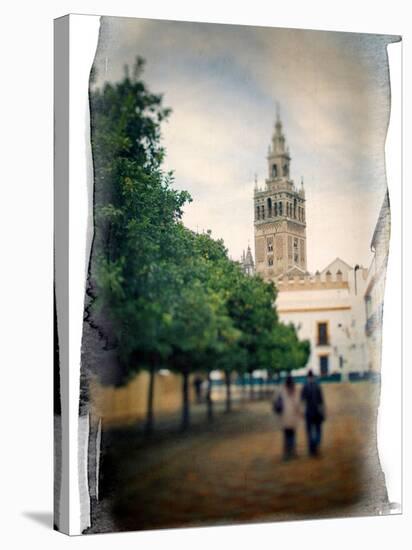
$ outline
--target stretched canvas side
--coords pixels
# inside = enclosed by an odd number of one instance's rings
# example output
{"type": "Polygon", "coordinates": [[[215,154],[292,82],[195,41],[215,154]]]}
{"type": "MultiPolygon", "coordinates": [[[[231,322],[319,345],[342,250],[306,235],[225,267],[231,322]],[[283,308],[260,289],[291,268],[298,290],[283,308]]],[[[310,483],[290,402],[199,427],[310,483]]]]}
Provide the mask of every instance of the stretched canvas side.
{"type": "Polygon", "coordinates": [[[92,235],[92,178],[90,156],[88,89],[89,75],[96,47],[99,24],[99,16],[68,15],[55,21],[54,32],[55,49],[54,54],[55,148],[54,176],[55,188],[55,288],[56,304],[55,357],[55,481],[54,500],[55,504],[54,521],[56,529],[70,535],[80,535],[90,524],[90,500],[87,469],[87,446],[89,426],[88,414],[81,405],[80,388],[81,337],[87,267],[92,235]]]}

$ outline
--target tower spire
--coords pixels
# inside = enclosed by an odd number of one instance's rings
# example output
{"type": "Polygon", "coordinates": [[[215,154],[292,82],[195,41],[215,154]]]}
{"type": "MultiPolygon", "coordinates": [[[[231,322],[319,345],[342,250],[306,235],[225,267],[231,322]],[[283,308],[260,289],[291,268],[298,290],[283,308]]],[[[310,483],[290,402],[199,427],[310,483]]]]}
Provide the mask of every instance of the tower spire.
{"type": "Polygon", "coordinates": [[[280,109],[279,102],[276,100],[276,118],[275,127],[272,138],[272,143],[268,155],[269,179],[289,178],[290,171],[289,167],[290,159],[289,149],[286,143],[286,140],[282,128],[282,123],[280,117],[280,109]]]}

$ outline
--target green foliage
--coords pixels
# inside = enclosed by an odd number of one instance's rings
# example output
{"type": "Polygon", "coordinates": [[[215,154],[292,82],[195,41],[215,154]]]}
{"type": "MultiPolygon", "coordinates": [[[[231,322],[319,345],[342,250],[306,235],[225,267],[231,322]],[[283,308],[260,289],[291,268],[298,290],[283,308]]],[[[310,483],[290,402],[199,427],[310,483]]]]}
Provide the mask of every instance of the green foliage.
{"type": "Polygon", "coordinates": [[[168,311],[175,284],[174,269],[169,270],[169,265],[174,259],[174,250],[182,232],[179,222],[184,204],[191,200],[188,193],[172,189],[172,174],[164,174],[160,168],[164,153],[160,145],[160,123],[171,111],[162,107],[162,97],[149,92],[140,78],[144,62],[138,58],[132,78],[127,75],[119,84],[105,84],[103,90],[96,89],[90,92],[93,161],[94,165],[94,235],[90,279],[94,300],[92,310],[94,320],[109,341],[113,342],[118,352],[119,360],[131,370],[136,369],[141,361],[150,362],[154,357],[163,358],[170,349],[166,338],[168,311]]]}
{"type": "Polygon", "coordinates": [[[260,348],[260,352],[264,357],[262,361],[267,364],[269,372],[276,372],[285,371],[287,372],[304,367],[309,359],[310,351],[310,342],[306,340],[300,342],[297,336],[295,328],[292,324],[288,325],[279,323],[273,331],[267,335],[268,339],[264,345],[260,348]]]}

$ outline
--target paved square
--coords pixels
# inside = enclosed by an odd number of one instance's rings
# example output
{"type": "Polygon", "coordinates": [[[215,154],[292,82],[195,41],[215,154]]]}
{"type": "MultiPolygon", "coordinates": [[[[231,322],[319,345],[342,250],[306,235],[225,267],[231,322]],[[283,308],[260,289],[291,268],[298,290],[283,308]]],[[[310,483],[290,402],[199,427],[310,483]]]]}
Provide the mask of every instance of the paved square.
{"type": "Polygon", "coordinates": [[[149,442],[145,442],[135,428],[109,431],[105,437],[105,452],[102,465],[104,476],[102,490],[103,498],[97,507],[92,531],[129,530],[287,520],[296,519],[378,514],[387,508],[387,495],[376,447],[376,419],[379,385],[373,382],[323,384],[328,416],[324,428],[321,457],[312,458],[307,455],[306,438],[303,419],[297,435],[298,457],[290,462],[282,462],[282,434],[277,416],[273,415],[270,400],[242,401],[234,404],[234,411],[228,414],[218,411],[212,424],[208,424],[203,406],[193,406],[193,427],[188,434],[180,434],[176,427],[163,430],[149,442]]]}

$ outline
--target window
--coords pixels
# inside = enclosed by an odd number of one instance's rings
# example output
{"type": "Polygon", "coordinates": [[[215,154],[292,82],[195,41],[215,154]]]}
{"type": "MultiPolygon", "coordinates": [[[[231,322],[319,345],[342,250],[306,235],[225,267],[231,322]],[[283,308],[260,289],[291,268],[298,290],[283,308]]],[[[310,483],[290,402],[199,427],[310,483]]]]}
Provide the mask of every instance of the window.
{"type": "Polygon", "coordinates": [[[265,219],[265,210],[263,204],[261,207],[261,218],[264,219],[265,219]]]}
{"type": "Polygon", "coordinates": [[[294,262],[297,263],[298,263],[299,258],[298,251],[298,239],[296,238],[294,238],[293,247],[293,254],[294,262]]]}
{"type": "Polygon", "coordinates": [[[273,252],[273,241],[274,240],[270,239],[267,244],[268,252],[273,252]]]}
{"type": "Polygon", "coordinates": [[[278,205],[276,201],[274,204],[274,216],[277,217],[278,215],[278,205]]]}
{"type": "Polygon", "coordinates": [[[258,221],[260,218],[260,208],[261,207],[257,206],[256,211],[256,217],[258,221]]]}
{"type": "Polygon", "coordinates": [[[283,237],[281,236],[277,236],[276,239],[276,256],[278,260],[281,260],[283,257],[283,237]]]}
{"type": "Polygon", "coordinates": [[[303,266],[305,259],[305,243],[303,239],[301,239],[300,242],[300,260],[303,266]]]}
{"type": "Polygon", "coordinates": [[[276,178],[277,176],[277,168],[276,164],[273,164],[272,167],[272,177],[276,178]]]}
{"type": "Polygon", "coordinates": [[[286,163],[283,167],[283,175],[286,177],[288,177],[288,166],[286,163]]]}
{"type": "Polygon", "coordinates": [[[319,362],[320,372],[321,376],[327,376],[329,371],[329,356],[327,355],[322,355],[320,356],[319,357],[319,362]]]}
{"type": "Polygon", "coordinates": [[[267,201],[268,213],[268,217],[272,217],[272,202],[271,198],[268,198],[267,201]]]}
{"type": "Polygon", "coordinates": [[[273,257],[269,257],[268,260],[268,264],[269,266],[273,266],[273,257]]]}
{"type": "Polygon", "coordinates": [[[283,211],[282,202],[279,202],[279,216],[282,216],[283,215],[283,211]]]}
{"type": "Polygon", "coordinates": [[[327,322],[319,322],[317,326],[317,345],[321,346],[324,345],[329,345],[328,326],[327,322]]]}

